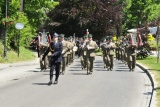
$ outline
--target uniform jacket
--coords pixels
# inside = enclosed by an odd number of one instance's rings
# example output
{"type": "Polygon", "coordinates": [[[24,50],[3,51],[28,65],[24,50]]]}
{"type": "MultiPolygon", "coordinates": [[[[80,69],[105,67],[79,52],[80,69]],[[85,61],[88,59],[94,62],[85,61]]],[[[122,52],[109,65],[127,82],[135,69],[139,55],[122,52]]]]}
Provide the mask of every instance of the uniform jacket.
{"type": "Polygon", "coordinates": [[[67,57],[67,53],[69,50],[69,45],[68,41],[63,40],[62,42],[63,48],[63,49],[62,53],[63,51],[62,55],[63,57],[67,57]]]}
{"type": "Polygon", "coordinates": [[[88,47],[87,54],[89,57],[95,57],[96,56],[95,51],[96,48],[98,48],[98,46],[96,42],[94,41],[89,41],[88,44],[87,49],[88,47]],[[89,49],[90,48],[92,49],[89,49]]]}
{"type": "Polygon", "coordinates": [[[74,42],[70,42],[70,49],[71,47],[70,52],[73,53],[73,47],[77,44],[74,42]]]}
{"type": "Polygon", "coordinates": [[[114,55],[114,49],[116,48],[115,43],[111,42],[110,44],[109,42],[109,47],[110,47],[109,51],[109,55],[114,55]]]}
{"type": "Polygon", "coordinates": [[[62,54],[63,46],[61,42],[56,42],[58,43],[51,42],[50,45],[47,50],[44,54],[44,58],[50,51],[52,54],[51,53],[51,57],[50,61],[53,63],[61,62],[62,60],[62,54]]]}

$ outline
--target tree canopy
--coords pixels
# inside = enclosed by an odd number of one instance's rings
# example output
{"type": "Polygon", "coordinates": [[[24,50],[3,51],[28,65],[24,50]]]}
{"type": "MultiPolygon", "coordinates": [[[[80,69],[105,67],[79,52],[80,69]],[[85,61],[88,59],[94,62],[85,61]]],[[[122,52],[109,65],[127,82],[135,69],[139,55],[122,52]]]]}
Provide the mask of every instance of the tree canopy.
{"type": "Polygon", "coordinates": [[[69,36],[73,35],[75,33],[79,37],[84,35],[86,31],[86,29],[89,29],[89,32],[93,34],[96,38],[101,37],[103,37],[110,34],[111,33],[116,35],[117,33],[116,28],[117,26],[120,30],[121,25],[122,11],[121,12],[123,2],[121,2],[117,0],[61,0],[59,5],[53,10],[50,12],[49,12],[48,16],[50,19],[46,24],[46,29],[49,29],[50,32],[55,33],[53,32],[63,33],[69,36]]]}
{"type": "Polygon", "coordinates": [[[7,39],[8,47],[10,42],[10,41],[14,40],[15,42],[17,39],[18,31],[15,27],[15,24],[18,22],[20,22],[24,24],[24,29],[21,30],[20,45],[25,47],[29,45],[29,41],[31,40],[33,36],[37,35],[37,32],[40,27],[43,26],[44,23],[48,18],[46,14],[57,5],[59,3],[51,0],[29,0],[7,0],[8,2],[8,8],[7,13],[8,11],[7,18],[5,18],[5,14],[6,8],[5,0],[2,0],[2,2],[0,2],[0,17],[1,21],[0,26],[0,37],[3,41],[5,26],[3,21],[5,21],[10,18],[15,22],[11,25],[7,25],[7,39]],[[22,5],[22,1],[23,1],[23,11],[20,11],[20,9],[22,5]]]}

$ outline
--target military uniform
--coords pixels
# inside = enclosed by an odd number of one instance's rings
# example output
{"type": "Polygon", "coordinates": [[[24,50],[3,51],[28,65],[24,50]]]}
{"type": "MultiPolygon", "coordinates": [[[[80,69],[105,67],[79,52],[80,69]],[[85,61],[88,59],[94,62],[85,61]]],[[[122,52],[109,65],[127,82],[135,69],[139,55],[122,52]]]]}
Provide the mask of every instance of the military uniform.
{"type": "Polygon", "coordinates": [[[71,57],[72,55],[71,59],[72,57],[71,62],[73,63],[75,56],[75,51],[73,49],[76,45],[75,41],[70,42],[72,43],[72,52],[71,57]]]}
{"type": "Polygon", "coordinates": [[[67,54],[67,61],[66,66],[70,65],[71,63],[70,64],[71,60],[71,43],[69,41],[70,38],[68,38],[68,49],[69,49],[66,54],[67,54]]]}
{"type": "Polygon", "coordinates": [[[67,53],[69,50],[69,46],[68,41],[64,40],[64,34],[62,34],[60,35],[62,44],[63,45],[62,58],[61,71],[62,75],[64,75],[67,61],[67,53]]]}
{"type": "Polygon", "coordinates": [[[128,60],[127,59],[128,56],[127,55],[128,50],[127,45],[128,47],[128,41],[127,43],[126,38],[123,38],[123,41],[121,43],[121,57],[122,63],[123,61],[126,65],[128,60]]]}
{"type": "Polygon", "coordinates": [[[39,33],[38,40],[38,47],[40,58],[40,65],[41,71],[42,71],[46,70],[49,64],[48,59],[48,57],[44,57],[46,58],[43,60],[42,59],[43,56],[48,47],[48,45],[47,40],[45,44],[44,42],[43,44],[42,35],[43,34],[39,33]]]}
{"type": "Polygon", "coordinates": [[[116,48],[115,43],[114,44],[110,38],[110,41],[108,45],[109,49],[109,53],[108,51],[110,62],[110,68],[108,69],[112,70],[114,65],[113,63],[114,57],[114,49],[116,48]]]}
{"type": "Polygon", "coordinates": [[[119,60],[120,60],[121,53],[120,48],[120,44],[118,43],[116,43],[116,59],[119,60]]]}
{"type": "Polygon", "coordinates": [[[81,39],[79,46],[79,54],[81,65],[82,71],[84,67],[84,57],[83,59],[84,55],[83,45],[84,43],[84,39],[81,39]]]}
{"type": "Polygon", "coordinates": [[[72,37],[70,37],[69,42],[70,53],[69,54],[69,66],[72,62],[73,64],[73,49],[74,45],[72,41],[72,37]]]}
{"type": "Polygon", "coordinates": [[[131,45],[127,47],[128,49],[127,56],[128,56],[127,60],[128,58],[128,66],[130,70],[130,71],[134,71],[136,62],[136,45],[132,45],[131,47],[131,45]]]}
{"type": "Polygon", "coordinates": [[[105,42],[104,40],[103,43],[102,42],[100,46],[102,50],[102,55],[104,64],[104,68],[106,68],[106,59],[105,61],[106,53],[106,48],[105,48],[107,44],[106,40],[105,42]]]}
{"type": "Polygon", "coordinates": [[[87,70],[87,74],[92,74],[93,72],[93,63],[95,59],[96,54],[95,53],[95,49],[99,47],[98,46],[95,41],[92,40],[92,36],[93,35],[89,34],[89,40],[87,46],[87,58],[88,56],[87,60],[88,58],[87,64],[88,62],[87,67],[88,65],[87,70]]]}
{"type": "Polygon", "coordinates": [[[84,41],[82,47],[82,54],[83,58],[80,59],[83,61],[83,69],[85,69],[89,66],[87,66],[88,62],[87,51],[88,39],[86,35],[84,37],[84,41]]]}
{"type": "Polygon", "coordinates": [[[49,47],[45,53],[43,57],[43,61],[44,59],[49,52],[51,52],[50,65],[50,80],[48,84],[49,85],[53,84],[52,83],[53,75],[54,68],[56,72],[55,82],[53,83],[56,84],[58,83],[58,81],[60,71],[60,67],[62,60],[62,54],[63,46],[61,42],[57,42],[59,41],[55,39],[58,39],[58,35],[54,35],[54,40],[55,38],[54,42],[51,42],[49,47]]]}

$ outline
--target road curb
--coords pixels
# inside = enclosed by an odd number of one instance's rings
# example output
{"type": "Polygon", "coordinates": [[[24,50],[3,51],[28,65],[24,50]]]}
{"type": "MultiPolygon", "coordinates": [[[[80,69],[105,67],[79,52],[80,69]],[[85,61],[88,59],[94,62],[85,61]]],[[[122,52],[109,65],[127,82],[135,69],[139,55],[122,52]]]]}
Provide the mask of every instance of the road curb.
{"type": "Polygon", "coordinates": [[[138,63],[136,63],[136,67],[137,66],[140,68],[146,73],[150,80],[152,85],[152,89],[151,98],[149,104],[149,106],[147,107],[156,107],[156,105],[154,101],[155,101],[155,98],[154,98],[156,94],[154,91],[155,91],[155,86],[156,88],[155,83],[156,83],[153,76],[150,72],[148,68],[143,66],[144,65],[142,65],[138,63]]]}

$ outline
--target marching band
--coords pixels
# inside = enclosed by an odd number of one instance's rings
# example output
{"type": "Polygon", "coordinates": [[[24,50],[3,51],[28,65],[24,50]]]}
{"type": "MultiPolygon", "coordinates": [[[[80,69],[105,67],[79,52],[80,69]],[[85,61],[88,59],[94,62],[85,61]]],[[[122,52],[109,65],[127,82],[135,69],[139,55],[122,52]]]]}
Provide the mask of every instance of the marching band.
{"type": "MultiPolygon", "coordinates": [[[[65,74],[66,67],[74,62],[75,54],[76,53],[78,54],[77,55],[80,60],[82,70],[86,70],[86,74],[90,76],[93,72],[93,69],[95,57],[96,55],[95,51],[98,47],[97,43],[92,39],[93,35],[88,33],[83,36],[83,38],[77,39],[76,39],[71,36],[66,38],[64,34],[57,35],[59,34],[55,33],[52,38],[51,37],[49,33],[47,33],[47,41],[43,42],[42,41],[42,35],[40,32],[38,38],[38,43],[40,55],[40,65],[41,71],[45,71],[49,66],[50,68],[50,80],[48,84],[49,85],[53,84],[52,83],[53,73],[55,68],[56,73],[55,84],[59,83],[58,82],[58,78],[60,74],[63,75],[65,74]],[[57,42],[58,45],[54,44],[57,42]]],[[[126,64],[127,65],[128,65],[130,71],[134,71],[135,70],[136,56],[136,51],[137,45],[135,45],[132,39],[132,35],[128,35],[130,36],[125,37],[122,39],[115,42],[114,42],[112,37],[110,36],[106,36],[108,37],[104,38],[100,45],[100,47],[102,51],[102,55],[104,64],[104,69],[105,67],[108,71],[112,71],[114,66],[114,57],[118,60],[120,60],[126,64]]]]}

